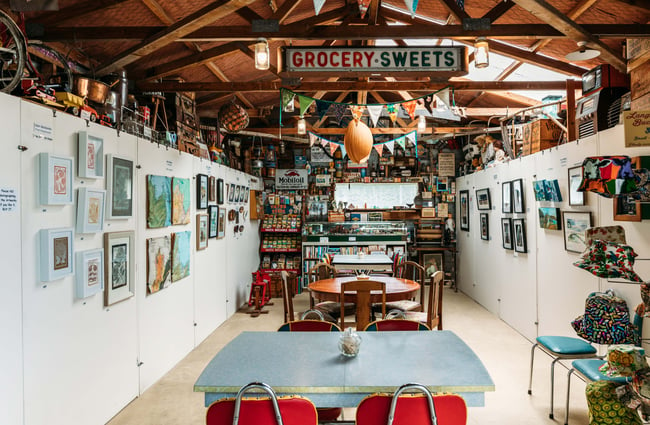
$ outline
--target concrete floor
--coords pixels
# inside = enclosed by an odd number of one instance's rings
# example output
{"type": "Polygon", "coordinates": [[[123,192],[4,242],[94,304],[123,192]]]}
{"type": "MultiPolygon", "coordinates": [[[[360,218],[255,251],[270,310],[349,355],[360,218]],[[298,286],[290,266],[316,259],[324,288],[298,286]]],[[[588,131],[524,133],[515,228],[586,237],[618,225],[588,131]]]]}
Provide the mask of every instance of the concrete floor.
{"type": "MultiPolygon", "coordinates": [[[[469,407],[468,424],[523,425],[564,423],[567,369],[558,364],[556,368],[555,385],[555,420],[549,419],[550,380],[550,358],[537,350],[533,382],[533,395],[527,395],[531,343],[494,315],[460,292],[445,288],[443,310],[444,328],[455,332],[473,349],[486,366],[495,384],[496,392],[486,393],[485,407],[469,407]]],[[[126,407],[107,424],[112,425],[200,425],[205,423],[205,408],[203,404],[203,393],[193,393],[193,385],[207,363],[230,340],[244,330],[274,331],[283,323],[282,301],[274,298],[274,306],[265,307],[270,313],[253,318],[242,310],[226,321],[161,379],[126,407]]],[[[584,393],[585,385],[580,379],[572,377],[571,404],[569,424],[573,425],[588,424],[587,408],[584,393]]],[[[294,303],[297,312],[306,310],[308,303],[307,293],[295,296],[294,303]]],[[[354,409],[344,409],[344,419],[354,420],[354,409]]]]}

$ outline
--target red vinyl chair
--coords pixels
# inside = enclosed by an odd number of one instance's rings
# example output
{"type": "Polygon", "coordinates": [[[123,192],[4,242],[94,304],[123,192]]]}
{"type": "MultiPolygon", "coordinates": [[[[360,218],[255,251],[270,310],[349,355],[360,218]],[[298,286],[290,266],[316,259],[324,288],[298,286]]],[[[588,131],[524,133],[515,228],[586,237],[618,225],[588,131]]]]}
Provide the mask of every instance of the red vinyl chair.
{"type": "Polygon", "coordinates": [[[322,320],[317,320],[305,319],[303,320],[298,320],[289,322],[281,325],[278,331],[284,332],[291,331],[307,332],[314,331],[332,332],[341,331],[340,327],[337,324],[322,320]]]}
{"type": "Polygon", "coordinates": [[[465,425],[467,421],[467,409],[464,399],[456,394],[440,394],[432,395],[424,385],[410,383],[403,385],[394,394],[374,394],[363,399],[357,408],[355,425],[465,425]],[[420,393],[401,394],[408,390],[419,390],[420,393]]]}
{"type": "Polygon", "coordinates": [[[316,407],[309,399],[298,396],[277,397],[272,388],[265,383],[251,383],[242,387],[235,398],[227,398],[216,401],[209,406],[206,415],[206,425],[317,425],[317,419],[316,407]],[[257,392],[254,397],[243,398],[245,393],[254,388],[266,392],[267,396],[260,397],[257,392]]]}
{"type": "Polygon", "coordinates": [[[386,319],[382,320],[378,320],[371,322],[365,327],[364,331],[417,331],[432,330],[425,324],[417,321],[404,319],[386,319]]]}

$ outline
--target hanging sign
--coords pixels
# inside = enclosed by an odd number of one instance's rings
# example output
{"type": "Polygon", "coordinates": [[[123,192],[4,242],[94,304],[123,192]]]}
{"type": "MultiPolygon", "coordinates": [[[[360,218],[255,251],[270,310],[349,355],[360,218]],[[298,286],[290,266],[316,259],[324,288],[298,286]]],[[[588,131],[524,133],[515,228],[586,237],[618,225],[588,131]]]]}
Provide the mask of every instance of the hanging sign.
{"type": "Polygon", "coordinates": [[[306,169],[277,169],[275,179],[275,187],[277,190],[292,189],[308,189],[308,174],[306,169]]]}
{"type": "Polygon", "coordinates": [[[624,111],[623,116],[625,140],[625,147],[646,146],[650,145],[650,111],[624,111]]]}
{"type": "Polygon", "coordinates": [[[451,177],[455,176],[455,153],[442,153],[442,152],[438,154],[438,175],[441,176],[451,176],[451,177]]]}
{"type": "Polygon", "coordinates": [[[284,75],[309,73],[311,75],[335,74],[340,76],[342,72],[352,75],[387,74],[398,74],[402,75],[424,73],[434,73],[436,78],[465,75],[468,73],[468,59],[466,46],[424,46],[394,47],[315,47],[283,47],[279,68],[284,75]]]}

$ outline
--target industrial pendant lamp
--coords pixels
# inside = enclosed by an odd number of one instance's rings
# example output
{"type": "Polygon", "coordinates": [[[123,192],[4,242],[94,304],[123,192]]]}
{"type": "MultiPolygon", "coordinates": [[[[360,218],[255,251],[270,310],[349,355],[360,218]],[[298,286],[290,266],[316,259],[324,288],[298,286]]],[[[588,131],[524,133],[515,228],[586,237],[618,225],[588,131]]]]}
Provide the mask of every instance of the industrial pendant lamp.
{"type": "Polygon", "coordinates": [[[426,118],[424,115],[420,115],[418,121],[417,129],[417,133],[421,134],[425,132],[426,130],[426,118]]]}
{"type": "Polygon", "coordinates": [[[257,43],[255,45],[255,68],[261,70],[268,70],[270,66],[270,57],[269,48],[267,40],[263,38],[259,38],[257,43]]]}
{"type": "Polygon", "coordinates": [[[484,37],[478,37],[475,41],[474,45],[475,49],[474,54],[474,63],[476,68],[485,68],[489,66],[489,45],[487,39],[484,37]]]}
{"type": "Polygon", "coordinates": [[[573,62],[577,61],[581,61],[593,59],[600,55],[600,51],[593,49],[588,49],[585,41],[580,41],[576,44],[578,44],[578,50],[573,52],[568,53],[565,57],[568,60],[573,62]]]}
{"type": "Polygon", "coordinates": [[[297,123],[297,134],[300,135],[305,135],[306,133],[306,120],[301,116],[297,123]]]}

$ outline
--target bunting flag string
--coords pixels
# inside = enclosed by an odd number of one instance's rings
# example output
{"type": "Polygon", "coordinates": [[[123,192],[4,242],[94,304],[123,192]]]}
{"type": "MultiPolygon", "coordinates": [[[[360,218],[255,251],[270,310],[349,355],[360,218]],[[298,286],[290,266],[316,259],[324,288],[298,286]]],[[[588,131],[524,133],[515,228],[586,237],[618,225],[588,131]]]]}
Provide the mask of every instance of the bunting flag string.
{"type": "MultiPolygon", "coordinates": [[[[394,151],[395,142],[405,151],[407,142],[412,143],[416,148],[416,158],[417,156],[417,131],[415,130],[391,140],[375,143],[373,143],[373,147],[381,157],[383,152],[383,148],[386,147],[392,155],[394,151]]],[[[320,145],[333,156],[337,149],[341,149],[342,157],[346,157],[346,151],[344,146],[344,142],[335,141],[324,138],[310,131],[308,131],[310,141],[310,145],[318,144],[320,145]]]]}
{"type": "Polygon", "coordinates": [[[360,14],[361,19],[363,19],[367,11],[370,4],[371,0],[357,0],[359,8],[360,14]]]}
{"type": "Polygon", "coordinates": [[[325,0],[313,0],[315,12],[315,15],[318,15],[325,2],[325,0]]]}

